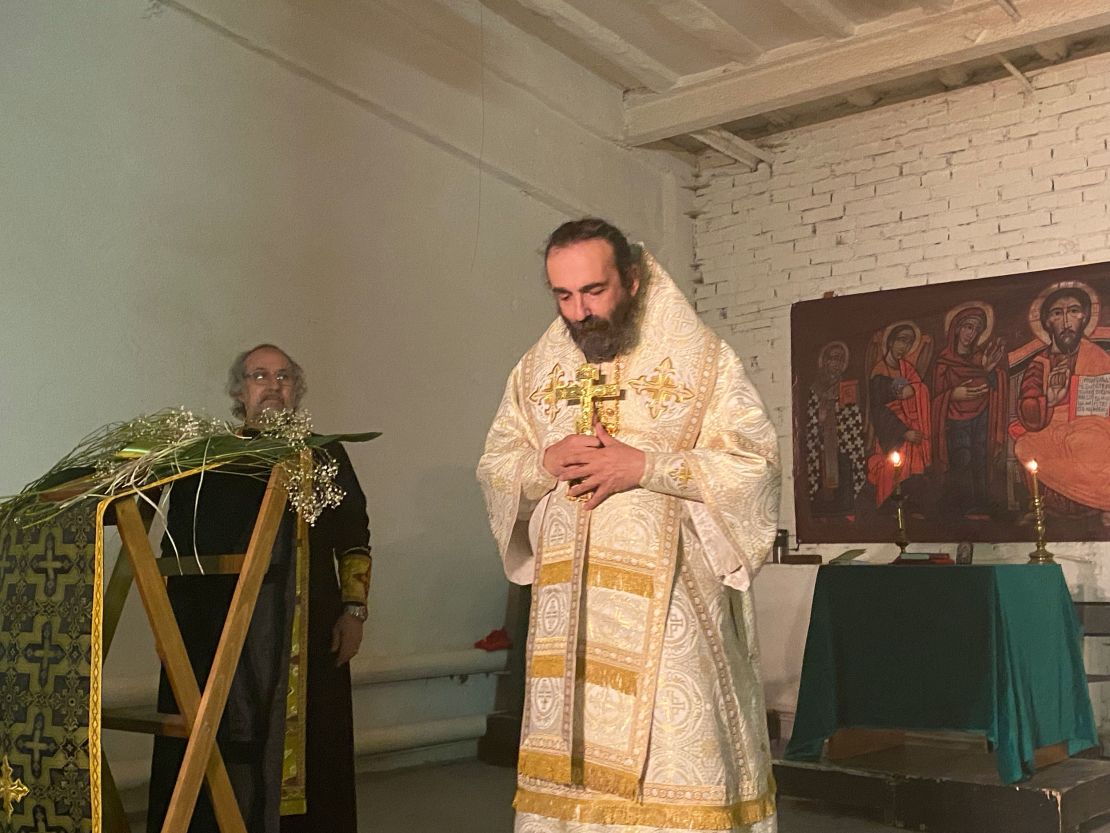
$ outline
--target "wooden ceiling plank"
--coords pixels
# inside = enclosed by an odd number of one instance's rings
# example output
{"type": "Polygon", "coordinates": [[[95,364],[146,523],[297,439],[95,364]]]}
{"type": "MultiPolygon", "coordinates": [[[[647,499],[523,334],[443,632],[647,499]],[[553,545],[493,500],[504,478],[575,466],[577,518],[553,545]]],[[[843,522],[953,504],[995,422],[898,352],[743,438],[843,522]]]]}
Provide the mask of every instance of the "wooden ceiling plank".
{"type": "Polygon", "coordinates": [[[925,11],[930,13],[945,12],[952,8],[954,4],[954,0],[920,0],[919,6],[925,11]]]}
{"type": "Polygon", "coordinates": [[[646,87],[654,92],[661,93],[673,88],[679,80],[679,74],[652,56],[649,51],[628,41],[618,33],[597,21],[565,0],[516,0],[520,5],[541,16],[603,55],[608,60],[631,74],[646,87]]]}
{"type": "Polygon", "coordinates": [[[738,71],[696,85],[680,86],[668,93],[631,100],[625,105],[626,141],[633,146],[705,129],[771,111],[850,92],[858,88],[896,80],[1103,27],[1110,26],[1110,6],[1103,0],[1024,0],[1021,21],[1000,20],[994,5],[960,8],[899,29],[857,37],[792,58],[738,71]]]}
{"type": "Polygon", "coordinates": [[[655,8],[657,12],[677,26],[710,46],[714,51],[740,62],[750,61],[764,52],[764,48],[723,17],[703,0],[647,0],[648,4],[655,8]]]}
{"type": "Polygon", "coordinates": [[[851,37],[856,32],[856,24],[829,0],[777,0],[780,4],[788,8],[808,24],[814,27],[822,34],[839,38],[851,37]]]}

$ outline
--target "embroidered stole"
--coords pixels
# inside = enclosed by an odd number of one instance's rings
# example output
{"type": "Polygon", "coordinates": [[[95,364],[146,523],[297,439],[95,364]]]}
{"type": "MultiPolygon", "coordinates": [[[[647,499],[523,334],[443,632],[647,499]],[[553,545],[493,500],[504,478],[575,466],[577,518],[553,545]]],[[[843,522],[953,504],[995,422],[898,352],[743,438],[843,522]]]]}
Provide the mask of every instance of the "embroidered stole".
{"type": "MultiPolygon", "coordinates": [[[[541,504],[528,648],[527,692],[518,769],[521,775],[631,799],[640,797],[649,746],[658,675],[678,549],[681,508],[680,499],[639,488],[613,496],[591,513],[567,498],[563,483],[541,504]]],[[[715,385],[720,339],[700,326],[665,344],[646,344],[630,357],[628,399],[620,403],[623,440],[650,451],[692,450],[715,385]]],[[[543,398],[545,374],[549,388],[561,369],[554,356],[572,366],[574,359],[556,350],[533,350],[523,361],[523,380],[535,387],[533,420],[544,445],[559,437],[555,409],[543,398]]]]}

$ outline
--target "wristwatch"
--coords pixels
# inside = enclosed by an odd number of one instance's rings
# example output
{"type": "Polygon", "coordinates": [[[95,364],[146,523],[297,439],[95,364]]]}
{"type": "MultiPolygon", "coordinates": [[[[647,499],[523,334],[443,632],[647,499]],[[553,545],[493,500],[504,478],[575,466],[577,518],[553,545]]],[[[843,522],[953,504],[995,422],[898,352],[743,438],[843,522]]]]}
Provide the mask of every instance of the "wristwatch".
{"type": "Polygon", "coordinates": [[[366,604],[346,603],[343,607],[343,612],[353,617],[361,622],[365,622],[368,617],[368,608],[366,604]]]}

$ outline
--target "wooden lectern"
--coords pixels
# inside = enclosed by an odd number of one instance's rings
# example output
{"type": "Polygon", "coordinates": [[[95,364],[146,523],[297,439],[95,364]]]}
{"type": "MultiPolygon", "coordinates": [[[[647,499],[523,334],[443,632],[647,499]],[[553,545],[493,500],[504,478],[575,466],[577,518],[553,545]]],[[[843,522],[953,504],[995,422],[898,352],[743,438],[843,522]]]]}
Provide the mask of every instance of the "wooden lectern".
{"type": "MultiPolygon", "coordinates": [[[[106,728],[187,738],[185,755],[162,829],[163,833],[177,833],[188,828],[202,782],[206,781],[221,833],[247,833],[216,739],[216,735],[262,582],[269,566],[272,550],[288,497],[283,470],[273,468],[246,553],[200,557],[199,562],[205,574],[240,574],[205,689],[201,692],[167,594],[165,576],[179,572],[200,573],[195,560],[180,565],[174,560],[156,558],[147,536],[153,512],[142,496],[128,495],[112,501],[107,508],[113,514],[123,546],[104,594],[103,654],[106,658],[132,582],[136,585],[153,634],[157,650],[181,713],[177,716],[137,709],[103,710],[102,726],[106,728]]],[[[103,829],[108,833],[128,833],[129,827],[106,757],[102,755],[103,829]]]]}

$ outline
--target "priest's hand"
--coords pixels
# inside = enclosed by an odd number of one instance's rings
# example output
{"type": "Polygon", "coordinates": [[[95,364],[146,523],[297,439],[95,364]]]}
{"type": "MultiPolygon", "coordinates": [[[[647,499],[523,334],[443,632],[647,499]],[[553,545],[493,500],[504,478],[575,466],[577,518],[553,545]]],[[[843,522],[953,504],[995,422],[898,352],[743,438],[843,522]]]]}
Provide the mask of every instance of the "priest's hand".
{"type": "Polygon", "coordinates": [[[359,651],[363,636],[363,622],[349,613],[342,613],[333,627],[330,651],[336,655],[336,667],[341,666],[349,662],[359,651]]]}
{"type": "Polygon", "coordinates": [[[591,493],[583,507],[588,510],[594,509],[612,495],[638,487],[644,473],[647,458],[643,451],[613,438],[599,421],[595,424],[596,438],[601,447],[584,449],[579,455],[568,458],[568,473],[559,475],[559,479],[577,481],[567,490],[570,496],[577,497],[591,493]]]}
{"type": "Polygon", "coordinates": [[[553,476],[561,480],[573,479],[578,476],[571,473],[572,464],[568,461],[580,459],[584,451],[591,449],[600,449],[601,444],[596,436],[585,434],[572,434],[545,448],[543,460],[543,467],[553,476]]]}

